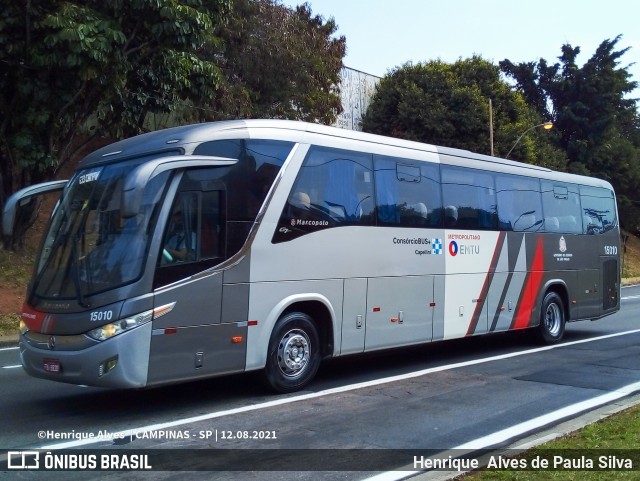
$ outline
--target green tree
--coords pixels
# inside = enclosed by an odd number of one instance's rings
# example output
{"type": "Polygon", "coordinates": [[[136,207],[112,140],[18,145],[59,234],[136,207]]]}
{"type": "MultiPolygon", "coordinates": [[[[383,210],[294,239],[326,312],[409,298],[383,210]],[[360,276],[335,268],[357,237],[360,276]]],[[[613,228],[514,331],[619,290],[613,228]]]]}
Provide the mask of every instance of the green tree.
{"type": "Polygon", "coordinates": [[[96,0],[52,0],[47,2],[11,2],[0,11],[0,114],[0,208],[8,195],[22,186],[52,178],[86,142],[97,136],[116,139],[140,133],[149,114],[170,115],[173,125],[195,120],[213,120],[243,117],[276,117],[331,123],[340,111],[339,76],[345,51],[345,37],[334,38],[336,24],[314,15],[306,4],[291,10],[272,0],[116,0],[108,2],[96,0]]]}
{"type": "Polygon", "coordinates": [[[640,124],[635,99],[629,98],[629,94],[637,87],[637,82],[631,80],[631,75],[626,67],[620,67],[621,58],[629,49],[615,50],[621,36],[611,40],[604,40],[585,64],[580,67],[576,61],[581,48],[564,45],[558,62],[551,65],[545,60],[515,64],[508,60],[499,63],[504,73],[516,81],[516,87],[540,115],[553,121],[556,145],[567,153],[569,171],[604,178],[613,184],[618,194],[622,224],[633,230],[638,230],[640,223],[640,198],[637,194],[637,186],[640,182],[640,124]]]}
{"type": "MultiPolygon", "coordinates": [[[[527,105],[523,96],[513,91],[508,84],[501,79],[499,67],[477,56],[468,59],[449,64],[439,60],[417,65],[408,64],[398,68],[382,79],[362,123],[365,131],[469,150],[486,154],[490,154],[489,117],[489,98],[492,102],[494,126],[494,151],[496,156],[506,156],[521,133],[531,126],[543,122],[542,118],[527,105]]],[[[556,168],[564,168],[564,156],[544,139],[545,132],[533,131],[520,141],[511,154],[511,158],[556,168]]]]}
{"type": "Polygon", "coordinates": [[[339,75],[343,65],[342,61],[345,54],[346,42],[344,36],[334,38],[337,27],[333,19],[325,20],[319,16],[314,16],[306,3],[291,10],[274,0],[233,0],[233,11],[226,23],[220,25],[217,33],[223,40],[221,52],[217,57],[225,78],[212,106],[214,112],[211,118],[279,118],[310,121],[331,124],[342,110],[339,92],[339,75]]]}
{"type": "Polygon", "coordinates": [[[107,2],[100,0],[67,1],[51,0],[46,2],[12,1],[0,8],[0,114],[0,207],[8,195],[22,186],[49,178],[68,161],[73,151],[80,147],[79,138],[90,120],[94,127],[91,134],[118,137],[139,133],[146,113],[171,111],[177,102],[213,97],[220,81],[220,71],[215,62],[202,56],[204,48],[217,45],[219,41],[213,34],[213,28],[228,10],[228,0],[116,0],[107,2]]]}

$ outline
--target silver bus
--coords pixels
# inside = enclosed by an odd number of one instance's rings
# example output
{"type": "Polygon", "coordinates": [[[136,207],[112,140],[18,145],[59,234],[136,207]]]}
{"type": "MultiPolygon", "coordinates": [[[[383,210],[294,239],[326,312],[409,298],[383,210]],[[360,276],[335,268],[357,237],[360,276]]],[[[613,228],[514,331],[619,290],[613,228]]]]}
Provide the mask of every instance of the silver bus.
{"type": "Polygon", "coordinates": [[[25,371],[32,376],[75,384],[121,388],[137,388],[260,369],[270,387],[282,393],[307,387],[324,358],[511,330],[528,329],[546,344],[562,340],[566,322],[602,318],[620,309],[619,229],[614,191],[608,182],[465,151],[294,121],[246,120],[184,126],[140,135],[99,149],[82,160],[71,179],[26,188],[11,197],[4,208],[3,233],[9,237],[24,217],[19,211],[45,190],[64,189],[46,230],[22,312],[20,354],[25,371]]]}

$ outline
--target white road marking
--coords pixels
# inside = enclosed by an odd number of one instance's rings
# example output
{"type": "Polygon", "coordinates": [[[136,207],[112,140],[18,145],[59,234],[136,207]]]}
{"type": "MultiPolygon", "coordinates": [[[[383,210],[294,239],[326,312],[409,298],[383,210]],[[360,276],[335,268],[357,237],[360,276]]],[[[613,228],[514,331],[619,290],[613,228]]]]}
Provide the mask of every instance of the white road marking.
{"type": "MultiPolygon", "coordinates": [[[[120,437],[133,437],[137,434],[152,431],[166,429],[184,425],[248,412],[257,411],[269,408],[322,397],[391,383],[419,377],[434,373],[527,355],[550,350],[567,347],[627,335],[639,333],[640,329],[610,334],[597,337],[537,348],[446,365],[426,369],[404,374],[353,384],[312,393],[304,394],[237,408],[213,412],[168,422],[142,426],[116,433],[120,437]]],[[[104,442],[104,440],[94,438],[73,440],[41,446],[35,449],[69,449],[104,442]]]]}
{"type": "Polygon", "coordinates": [[[523,433],[533,430],[571,416],[584,411],[590,410],[603,405],[627,396],[640,390],[640,382],[636,382],[607,393],[580,402],[537,417],[524,422],[482,437],[463,444],[453,449],[455,450],[462,449],[482,449],[491,447],[508,441],[523,433]]]}
{"type": "MultiPolygon", "coordinates": [[[[471,453],[477,450],[490,448],[499,445],[531,431],[561,420],[620,399],[640,390],[640,381],[623,387],[619,389],[557,410],[485,436],[451,448],[451,452],[455,452],[459,455],[461,451],[467,451],[471,453]]],[[[410,476],[420,475],[420,471],[389,471],[367,478],[361,481],[398,481],[410,476]]]]}

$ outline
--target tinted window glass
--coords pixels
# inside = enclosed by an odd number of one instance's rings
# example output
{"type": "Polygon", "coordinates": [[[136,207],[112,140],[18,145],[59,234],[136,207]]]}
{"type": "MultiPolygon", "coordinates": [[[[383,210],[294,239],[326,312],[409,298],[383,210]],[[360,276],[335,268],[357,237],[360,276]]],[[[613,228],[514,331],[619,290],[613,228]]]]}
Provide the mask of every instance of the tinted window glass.
{"type": "Polygon", "coordinates": [[[194,154],[225,157],[240,160],[237,164],[224,172],[223,180],[228,188],[228,198],[229,220],[237,222],[246,222],[252,224],[272,184],[293,146],[291,142],[264,140],[235,139],[206,142],[195,148],[194,154]]]}
{"type": "Polygon", "coordinates": [[[312,147],[304,161],[281,216],[278,228],[274,237],[274,242],[282,242],[317,230],[344,225],[373,225],[375,208],[374,208],[372,162],[370,154],[319,147],[312,147]]]}
{"type": "Polygon", "coordinates": [[[270,188],[289,154],[294,144],[290,142],[255,139],[235,139],[207,142],[201,144],[194,150],[194,154],[208,155],[239,159],[238,163],[230,168],[218,171],[214,178],[224,183],[226,191],[227,220],[226,224],[227,248],[227,256],[231,256],[241,248],[245,241],[270,188]]]}
{"type": "Polygon", "coordinates": [[[500,230],[527,231],[537,231],[543,229],[543,218],[539,179],[502,174],[496,174],[496,183],[500,230]]]}
{"type": "Polygon", "coordinates": [[[190,192],[179,196],[173,206],[169,223],[164,238],[163,245],[164,247],[163,254],[160,258],[160,264],[163,265],[176,262],[191,262],[197,260],[198,245],[199,203],[199,193],[190,192]]]}
{"type": "Polygon", "coordinates": [[[374,155],[378,221],[379,225],[397,225],[409,227],[435,227],[441,225],[441,207],[438,166],[436,165],[396,158],[374,155]]]}
{"type": "Polygon", "coordinates": [[[580,203],[577,186],[571,184],[567,184],[555,182],[541,181],[545,231],[550,232],[573,233],[582,233],[583,229],[582,224],[582,217],[580,203]]]}
{"type": "Polygon", "coordinates": [[[442,166],[443,211],[445,228],[462,229],[497,229],[498,221],[495,190],[492,175],[481,171],[448,166],[442,166]]]}
{"type": "Polygon", "coordinates": [[[159,257],[154,286],[160,286],[185,278],[219,264],[239,251],[244,244],[268,192],[294,143],[280,141],[235,139],[207,142],[198,146],[193,153],[200,155],[207,155],[237,159],[237,163],[231,166],[191,169],[184,172],[172,209],[170,218],[166,220],[162,251],[159,257]]]}
{"type": "Polygon", "coordinates": [[[169,176],[168,172],[155,176],[144,186],[140,209],[135,217],[123,217],[122,210],[123,187],[127,174],[150,158],[145,158],[79,171],[69,183],[59,205],[55,211],[45,239],[33,286],[34,294],[41,298],[66,299],[77,299],[81,305],[84,297],[119,287],[137,280],[143,273],[157,215],[162,204],[165,187],[169,176]]]}
{"type": "MultiPolygon", "coordinates": [[[[187,277],[212,267],[224,261],[230,240],[227,235],[228,227],[225,217],[224,199],[225,195],[224,184],[210,180],[220,174],[220,169],[198,169],[185,172],[177,195],[172,207],[163,236],[163,241],[154,283],[154,287],[168,284],[187,277]]],[[[235,253],[237,249],[230,252],[235,253]]]]}
{"type": "Polygon", "coordinates": [[[614,228],[617,222],[615,203],[613,196],[613,192],[607,189],[581,186],[580,190],[581,204],[583,212],[583,232],[587,234],[599,234],[614,228]]]}

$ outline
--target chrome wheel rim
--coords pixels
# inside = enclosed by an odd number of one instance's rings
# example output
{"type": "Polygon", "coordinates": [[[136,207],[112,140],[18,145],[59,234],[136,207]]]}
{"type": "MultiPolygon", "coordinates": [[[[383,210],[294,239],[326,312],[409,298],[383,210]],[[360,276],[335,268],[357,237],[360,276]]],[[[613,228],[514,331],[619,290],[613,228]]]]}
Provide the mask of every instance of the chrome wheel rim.
{"type": "Polygon", "coordinates": [[[559,335],[561,328],[562,318],[562,314],[560,309],[558,305],[554,303],[550,303],[547,307],[544,320],[546,330],[553,336],[555,337],[559,335]]]}
{"type": "Polygon", "coordinates": [[[300,376],[308,365],[311,357],[311,345],[309,337],[303,330],[297,329],[293,329],[285,334],[280,341],[277,354],[278,358],[278,366],[281,372],[286,376],[290,378],[294,378],[300,376]]]}

